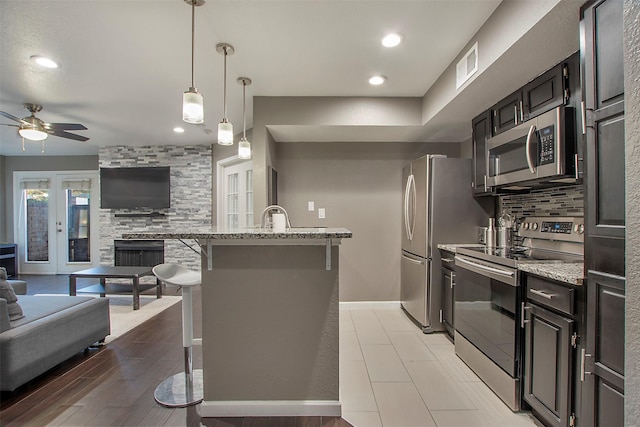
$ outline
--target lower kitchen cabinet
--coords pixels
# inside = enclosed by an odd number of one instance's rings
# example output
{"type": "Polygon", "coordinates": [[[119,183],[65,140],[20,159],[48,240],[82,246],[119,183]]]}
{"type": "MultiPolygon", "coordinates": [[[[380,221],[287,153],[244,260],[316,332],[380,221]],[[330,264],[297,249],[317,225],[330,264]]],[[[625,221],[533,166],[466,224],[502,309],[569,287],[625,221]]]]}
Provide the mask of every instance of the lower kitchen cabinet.
{"type": "Polygon", "coordinates": [[[581,323],[580,319],[583,295],[578,289],[569,285],[541,278],[534,275],[526,275],[526,295],[523,306],[524,341],[523,398],[531,407],[533,413],[538,420],[548,427],[567,427],[575,425],[579,377],[578,373],[579,353],[578,349],[581,323]]]}
{"type": "Polygon", "coordinates": [[[442,308],[442,321],[449,336],[452,338],[454,337],[454,309],[455,271],[455,264],[454,255],[452,252],[441,250],[442,270],[442,293],[443,297],[442,308]]]}

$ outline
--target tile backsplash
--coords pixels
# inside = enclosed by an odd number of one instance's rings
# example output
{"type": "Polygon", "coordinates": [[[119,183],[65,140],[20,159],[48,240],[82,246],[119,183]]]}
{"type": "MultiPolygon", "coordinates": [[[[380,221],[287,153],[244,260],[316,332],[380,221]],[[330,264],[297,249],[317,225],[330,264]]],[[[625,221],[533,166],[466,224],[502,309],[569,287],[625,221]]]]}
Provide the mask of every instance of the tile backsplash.
{"type": "Polygon", "coordinates": [[[582,185],[571,186],[534,190],[526,194],[522,194],[502,195],[498,197],[498,216],[503,212],[507,212],[517,218],[535,216],[574,216],[579,217],[584,216],[584,194],[582,185]]]}

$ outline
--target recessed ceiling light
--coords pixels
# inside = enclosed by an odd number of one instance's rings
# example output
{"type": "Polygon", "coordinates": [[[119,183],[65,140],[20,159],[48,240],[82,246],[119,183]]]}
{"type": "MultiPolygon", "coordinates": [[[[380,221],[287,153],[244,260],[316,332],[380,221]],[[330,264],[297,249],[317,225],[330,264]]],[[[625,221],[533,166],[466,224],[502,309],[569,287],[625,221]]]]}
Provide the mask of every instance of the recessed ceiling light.
{"type": "Polygon", "coordinates": [[[185,132],[184,128],[180,127],[174,127],[173,130],[175,133],[183,133],[185,132]]]}
{"type": "Polygon", "coordinates": [[[396,33],[390,33],[385,36],[382,40],[382,45],[386,47],[394,47],[398,45],[402,42],[403,38],[402,34],[396,33]]]}
{"type": "Polygon", "coordinates": [[[59,67],[58,63],[49,58],[38,55],[34,55],[30,57],[30,59],[42,67],[54,69],[59,67]]]}
{"type": "Polygon", "coordinates": [[[386,79],[386,77],[382,76],[371,76],[373,77],[369,78],[369,83],[372,85],[380,85],[384,83],[386,79]]]}

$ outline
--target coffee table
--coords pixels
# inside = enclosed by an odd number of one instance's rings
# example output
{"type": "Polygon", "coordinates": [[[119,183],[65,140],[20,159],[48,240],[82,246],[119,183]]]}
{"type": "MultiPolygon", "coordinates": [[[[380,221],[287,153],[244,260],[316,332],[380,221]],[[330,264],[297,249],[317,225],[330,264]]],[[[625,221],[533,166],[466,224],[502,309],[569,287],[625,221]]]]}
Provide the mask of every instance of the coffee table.
{"type": "Polygon", "coordinates": [[[146,276],[153,276],[152,267],[112,266],[101,266],[84,270],[74,272],[69,275],[69,295],[75,296],[77,292],[94,293],[98,293],[103,297],[107,292],[107,286],[106,279],[128,279],[132,281],[132,285],[124,284],[108,284],[109,288],[109,293],[120,293],[133,290],[133,310],[138,310],[140,306],[139,301],[140,290],[149,289],[155,287],[157,298],[162,298],[162,291],[160,282],[156,279],[155,284],[140,284],[140,278],[146,276]],[[76,278],[99,278],[101,283],[78,290],[76,290],[76,278]]]}

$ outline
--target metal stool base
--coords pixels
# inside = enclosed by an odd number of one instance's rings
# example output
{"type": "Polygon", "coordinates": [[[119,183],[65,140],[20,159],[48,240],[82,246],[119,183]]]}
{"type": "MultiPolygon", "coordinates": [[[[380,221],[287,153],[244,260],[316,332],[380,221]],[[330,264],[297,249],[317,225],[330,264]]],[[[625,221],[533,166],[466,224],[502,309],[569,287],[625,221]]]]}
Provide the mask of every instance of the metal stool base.
{"type": "Polygon", "coordinates": [[[154,397],[157,403],[166,407],[185,407],[200,404],[203,400],[203,372],[200,368],[193,371],[193,380],[190,388],[188,384],[187,374],[183,372],[174,375],[166,379],[155,388],[154,397]]]}

